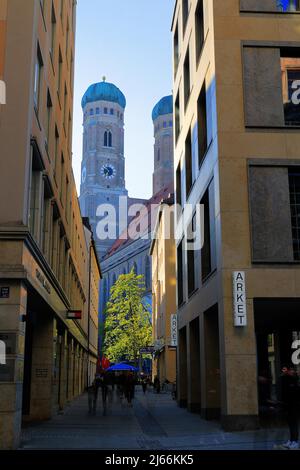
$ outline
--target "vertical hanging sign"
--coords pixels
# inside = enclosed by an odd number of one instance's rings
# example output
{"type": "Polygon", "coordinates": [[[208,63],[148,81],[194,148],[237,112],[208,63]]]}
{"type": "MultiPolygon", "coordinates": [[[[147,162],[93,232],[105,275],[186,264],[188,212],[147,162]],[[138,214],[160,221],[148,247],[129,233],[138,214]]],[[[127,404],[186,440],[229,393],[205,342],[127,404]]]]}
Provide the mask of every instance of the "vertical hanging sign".
{"type": "Polygon", "coordinates": [[[172,314],[171,317],[171,341],[170,345],[173,347],[177,347],[177,340],[178,342],[177,335],[177,316],[176,314],[172,314]]]}
{"type": "Polygon", "coordinates": [[[246,297],[245,276],[245,272],[237,271],[233,273],[233,298],[234,320],[234,326],[241,327],[247,326],[247,320],[246,297]]]}

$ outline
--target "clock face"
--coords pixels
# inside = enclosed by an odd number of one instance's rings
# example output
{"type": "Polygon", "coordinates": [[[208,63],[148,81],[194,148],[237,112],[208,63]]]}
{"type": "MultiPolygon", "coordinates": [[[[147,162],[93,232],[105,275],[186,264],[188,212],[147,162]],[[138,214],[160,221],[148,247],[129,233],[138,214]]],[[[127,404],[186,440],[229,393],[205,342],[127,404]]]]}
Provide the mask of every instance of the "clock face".
{"type": "Polygon", "coordinates": [[[86,179],[86,174],[87,174],[85,166],[82,171],[82,183],[84,183],[86,179]]]}
{"type": "Polygon", "coordinates": [[[102,166],[101,171],[101,175],[107,179],[110,180],[114,178],[116,174],[116,169],[110,164],[106,164],[102,166]]]}

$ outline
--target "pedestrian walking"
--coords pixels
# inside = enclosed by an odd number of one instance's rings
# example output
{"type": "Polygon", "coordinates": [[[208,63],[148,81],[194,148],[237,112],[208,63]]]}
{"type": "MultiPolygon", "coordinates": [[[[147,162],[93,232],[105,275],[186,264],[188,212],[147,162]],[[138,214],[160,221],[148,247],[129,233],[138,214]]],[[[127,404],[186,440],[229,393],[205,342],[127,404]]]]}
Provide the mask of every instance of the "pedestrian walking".
{"type": "Polygon", "coordinates": [[[135,391],[135,380],[134,375],[131,371],[127,376],[125,380],[125,394],[129,406],[132,406],[132,401],[134,397],[135,391]]]}
{"type": "Polygon", "coordinates": [[[155,376],[153,384],[157,394],[161,393],[160,392],[161,387],[159,378],[157,377],[159,376],[155,376]]]}
{"type": "Polygon", "coordinates": [[[144,395],[146,394],[148,381],[147,377],[144,376],[142,379],[142,388],[144,395]]]}
{"type": "Polygon", "coordinates": [[[97,396],[97,392],[96,381],[94,380],[91,385],[87,386],[88,398],[89,414],[93,414],[94,415],[96,414],[97,396]]]}
{"type": "Polygon", "coordinates": [[[288,441],[283,444],[283,447],[291,450],[295,449],[299,449],[299,432],[298,428],[299,410],[300,393],[299,384],[299,380],[295,368],[292,366],[284,367],[282,368],[281,383],[281,400],[283,403],[287,416],[287,422],[289,427],[290,437],[288,441]]]}

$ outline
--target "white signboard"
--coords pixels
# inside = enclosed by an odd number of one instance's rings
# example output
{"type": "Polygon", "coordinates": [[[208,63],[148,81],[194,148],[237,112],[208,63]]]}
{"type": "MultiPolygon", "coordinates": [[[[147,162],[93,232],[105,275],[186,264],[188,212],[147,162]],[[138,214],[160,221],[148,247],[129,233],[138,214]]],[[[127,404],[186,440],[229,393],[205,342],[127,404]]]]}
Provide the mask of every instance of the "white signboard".
{"type": "Polygon", "coordinates": [[[234,326],[241,327],[247,326],[247,320],[246,297],[245,276],[245,272],[238,271],[233,273],[233,298],[234,320],[234,326]]]}
{"type": "Polygon", "coordinates": [[[177,316],[176,314],[172,314],[171,317],[171,346],[176,347],[177,347],[177,316]]]}

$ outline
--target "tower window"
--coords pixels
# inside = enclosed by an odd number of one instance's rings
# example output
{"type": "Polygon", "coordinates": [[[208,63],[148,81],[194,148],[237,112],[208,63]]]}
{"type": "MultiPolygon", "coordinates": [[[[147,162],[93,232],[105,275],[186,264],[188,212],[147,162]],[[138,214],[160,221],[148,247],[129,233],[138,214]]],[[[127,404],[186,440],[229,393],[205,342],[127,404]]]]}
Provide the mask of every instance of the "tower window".
{"type": "Polygon", "coordinates": [[[96,114],[99,115],[100,114],[100,110],[98,106],[96,109],[96,114]]]}
{"type": "Polygon", "coordinates": [[[90,109],[90,115],[93,116],[94,114],[94,110],[92,109],[90,109]]]}
{"type": "Polygon", "coordinates": [[[104,109],[104,114],[108,114],[108,109],[106,106],[104,109]]]}
{"type": "Polygon", "coordinates": [[[167,126],[167,124],[165,120],[163,123],[163,128],[166,128],[167,126]]]}
{"type": "Polygon", "coordinates": [[[157,156],[157,161],[160,161],[160,149],[158,149],[157,156]]]}
{"type": "Polygon", "coordinates": [[[111,131],[105,131],[104,136],[104,146],[107,147],[112,147],[112,135],[111,131]]]}
{"type": "Polygon", "coordinates": [[[113,115],[114,115],[114,110],[112,107],[110,110],[110,114],[113,115]]]}

